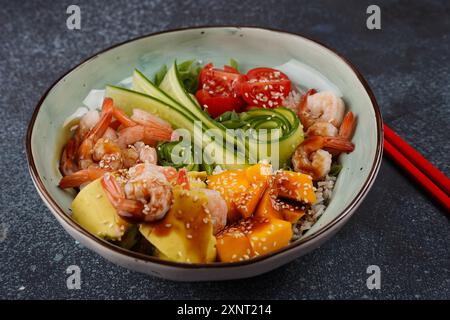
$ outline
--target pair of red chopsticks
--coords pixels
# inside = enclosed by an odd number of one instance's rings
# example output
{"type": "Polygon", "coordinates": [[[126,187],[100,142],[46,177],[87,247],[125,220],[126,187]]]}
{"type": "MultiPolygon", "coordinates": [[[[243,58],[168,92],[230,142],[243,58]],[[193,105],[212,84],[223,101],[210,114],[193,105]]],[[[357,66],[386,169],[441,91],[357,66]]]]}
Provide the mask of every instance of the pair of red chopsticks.
{"type": "Polygon", "coordinates": [[[400,137],[391,129],[385,124],[384,127],[384,149],[386,154],[401,167],[427,191],[435,199],[447,209],[447,213],[450,213],[450,180],[440,171],[429,162],[420,154],[400,137]]]}

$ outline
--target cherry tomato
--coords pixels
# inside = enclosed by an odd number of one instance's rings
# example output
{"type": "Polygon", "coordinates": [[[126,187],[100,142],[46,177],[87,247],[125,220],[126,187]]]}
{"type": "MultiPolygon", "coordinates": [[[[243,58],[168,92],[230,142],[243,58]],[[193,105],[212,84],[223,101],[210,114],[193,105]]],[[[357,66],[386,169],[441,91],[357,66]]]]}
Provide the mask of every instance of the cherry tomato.
{"type": "Polygon", "coordinates": [[[235,111],[239,112],[243,104],[242,100],[239,97],[235,98],[231,96],[217,95],[216,96],[212,95],[205,89],[202,89],[197,91],[195,96],[199,102],[206,110],[211,116],[215,118],[227,111],[235,111]]]}
{"type": "Polygon", "coordinates": [[[240,88],[242,83],[245,79],[245,76],[240,74],[236,69],[225,65],[223,69],[214,68],[213,64],[209,63],[200,71],[199,88],[196,94],[196,96],[202,106],[207,106],[207,110],[210,115],[216,117],[224,112],[234,110],[238,111],[244,104],[243,100],[240,96],[240,88]]]}
{"type": "Polygon", "coordinates": [[[247,81],[241,84],[240,91],[243,99],[250,105],[265,108],[273,108],[281,106],[283,99],[289,94],[291,86],[291,82],[285,74],[275,69],[269,68],[255,68],[248,71],[247,75],[247,81]]]}
{"type": "Polygon", "coordinates": [[[262,81],[253,81],[249,80],[241,84],[241,94],[243,99],[250,105],[256,106],[264,108],[273,108],[281,106],[283,100],[289,94],[290,90],[291,84],[290,80],[262,81]]]}
{"type": "Polygon", "coordinates": [[[259,68],[255,68],[248,71],[247,74],[248,79],[255,79],[259,81],[264,80],[289,80],[289,78],[282,72],[278,70],[270,68],[261,67],[259,68]]]}

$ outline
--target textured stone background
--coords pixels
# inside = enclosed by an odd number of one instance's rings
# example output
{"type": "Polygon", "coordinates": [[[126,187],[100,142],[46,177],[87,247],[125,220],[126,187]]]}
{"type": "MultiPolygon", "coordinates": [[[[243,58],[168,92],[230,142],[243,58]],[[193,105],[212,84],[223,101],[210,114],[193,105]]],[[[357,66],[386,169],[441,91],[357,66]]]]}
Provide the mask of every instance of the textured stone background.
{"type": "Polygon", "coordinates": [[[375,1],[382,9],[382,31],[370,31],[365,28],[366,7],[374,1],[248,1],[239,0],[217,1],[141,1],[0,1],[0,76],[1,158],[0,227],[5,235],[0,238],[0,298],[149,298],[153,299],[190,298],[326,298],[395,298],[450,298],[450,225],[448,216],[390,162],[384,159],[379,177],[369,195],[351,220],[336,237],[317,250],[275,271],[252,279],[214,283],[177,283],[156,279],[115,266],[77,244],[57,223],[38,196],[28,175],[24,146],[24,137],[28,121],[35,105],[46,88],[65,71],[96,52],[111,45],[140,35],[172,28],[216,24],[256,25],[283,29],[311,36],[335,48],[357,66],[371,84],[387,123],[443,171],[449,175],[450,77],[449,51],[450,7],[448,1],[375,1]],[[82,14],[82,31],[66,30],[66,7],[74,2],[80,5],[82,14]],[[371,291],[366,288],[366,267],[372,264],[379,265],[382,271],[382,290],[371,291]],[[73,263],[82,268],[82,290],[66,289],[66,268],[73,263]]]}

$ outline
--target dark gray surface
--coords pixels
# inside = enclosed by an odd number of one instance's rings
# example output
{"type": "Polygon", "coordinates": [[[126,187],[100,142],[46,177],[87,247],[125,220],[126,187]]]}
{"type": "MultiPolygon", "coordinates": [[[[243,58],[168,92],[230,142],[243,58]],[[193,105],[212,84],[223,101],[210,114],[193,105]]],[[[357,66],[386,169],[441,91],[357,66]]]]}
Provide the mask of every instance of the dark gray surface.
{"type": "Polygon", "coordinates": [[[0,68],[1,162],[0,223],[7,236],[0,244],[0,298],[140,298],[161,299],[184,298],[326,298],[445,298],[450,299],[450,223],[443,210],[438,207],[388,161],[384,160],[379,177],[369,195],[351,220],[336,237],[317,250],[275,271],[252,279],[214,283],[177,283],[156,279],[118,267],[76,244],[56,221],[38,196],[28,175],[23,142],[27,124],[35,105],[47,87],[64,72],[92,54],[111,45],[139,35],[171,28],[210,24],[233,24],[266,26],[301,33],[319,40],[335,48],[354,63],[370,83],[381,107],[386,122],[444,172],[449,175],[450,79],[449,51],[450,7],[447,1],[375,1],[382,7],[382,31],[368,31],[365,24],[367,1],[185,1],[177,3],[169,0],[147,2],[136,1],[79,1],[82,15],[82,31],[66,30],[66,8],[73,1],[23,1],[0,1],[0,68]],[[82,272],[82,290],[67,290],[65,269],[72,264],[80,265],[82,272]],[[380,266],[382,274],[381,290],[369,291],[366,286],[366,268],[373,264],[380,266]]]}

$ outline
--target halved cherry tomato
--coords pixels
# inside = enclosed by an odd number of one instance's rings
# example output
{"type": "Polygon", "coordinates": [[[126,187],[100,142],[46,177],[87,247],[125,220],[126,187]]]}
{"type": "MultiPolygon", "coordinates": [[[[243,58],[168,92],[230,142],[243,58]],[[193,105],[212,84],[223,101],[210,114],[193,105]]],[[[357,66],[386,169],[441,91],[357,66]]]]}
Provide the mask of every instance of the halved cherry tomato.
{"type": "Polygon", "coordinates": [[[248,104],[264,108],[273,108],[281,106],[283,100],[289,94],[290,90],[291,84],[290,80],[262,81],[253,81],[249,80],[241,84],[241,93],[242,97],[248,104]]]}
{"type": "Polygon", "coordinates": [[[273,108],[281,106],[283,99],[289,94],[291,86],[291,82],[285,74],[275,69],[269,68],[255,68],[248,71],[247,76],[247,81],[242,84],[240,90],[242,97],[248,104],[259,107],[268,108],[273,108]]]}
{"type": "Polygon", "coordinates": [[[201,89],[196,92],[196,97],[201,105],[205,107],[206,111],[214,118],[219,116],[223,113],[227,111],[235,111],[239,112],[243,104],[241,97],[235,98],[231,96],[216,95],[218,96],[211,95],[206,89],[201,89]]]}
{"type": "Polygon", "coordinates": [[[240,95],[240,88],[241,84],[246,78],[235,69],[229,66],[224,66],[224,69],[220,69],[214,68],[213,64],[209,63],[200,71],[199,88],[196,94],[197,99],[202,106],[206,107],[209,114],[215,118],[224,112],[233,110],[238,111],[245,104],[240,95]]]}
{"type": "Polygon", "coordinates": [[[289,80],[289,78],[282,72],[278,70],[270,68],[262,67],[258,68],[255,68],[248,71],[247,74],[248,79],[255,79],[259,81],[264,80],[289,80]]]}

